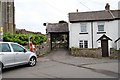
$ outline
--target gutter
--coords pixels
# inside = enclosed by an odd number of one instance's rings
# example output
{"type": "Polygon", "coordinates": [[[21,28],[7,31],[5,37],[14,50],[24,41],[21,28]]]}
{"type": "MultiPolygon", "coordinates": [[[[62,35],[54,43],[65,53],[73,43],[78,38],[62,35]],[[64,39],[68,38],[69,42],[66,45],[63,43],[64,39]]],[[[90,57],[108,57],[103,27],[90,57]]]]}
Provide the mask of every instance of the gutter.
{"type": "Polygon", "coordinates": [[[91,33],[92,45],[92,49],[93,47],[93,22],[91,22],[91,33]]]}

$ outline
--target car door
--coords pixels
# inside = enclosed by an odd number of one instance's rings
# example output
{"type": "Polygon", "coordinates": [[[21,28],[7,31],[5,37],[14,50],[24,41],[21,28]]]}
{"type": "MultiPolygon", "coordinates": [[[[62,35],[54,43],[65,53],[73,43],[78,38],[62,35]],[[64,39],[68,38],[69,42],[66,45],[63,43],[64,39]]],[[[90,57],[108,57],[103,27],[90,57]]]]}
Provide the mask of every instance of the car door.
{"type": "Polygon", "coordinates": [[[1,47],[0,54],[0,55],[2,59],[2,61],[1,61],[4,65],[5,66],[9,66],[14,64],[15,60],[15,55],[12,51],[10,45],[7,43],[0,43],[0,49],[1,47]]]}
{"type": "Polygon", "coordinates": [[[15,63],[18,64],[20,63],[24,63],[28,62],[29,58],[29,56],[30,54],[24,51],[26,50],[21,46],[17,44],[12,43],[11,45],[15,54],[15,63]]]}

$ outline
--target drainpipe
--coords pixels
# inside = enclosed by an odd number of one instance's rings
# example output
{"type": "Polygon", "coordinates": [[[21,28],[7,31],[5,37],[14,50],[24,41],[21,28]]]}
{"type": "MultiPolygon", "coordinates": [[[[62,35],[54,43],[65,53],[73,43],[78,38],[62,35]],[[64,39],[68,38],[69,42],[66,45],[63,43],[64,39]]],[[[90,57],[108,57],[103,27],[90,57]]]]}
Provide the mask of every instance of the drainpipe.
{"type": "Polygon", "coordinates": [[[91,33],[92,45],[92,49],[93,47],[93,22],[91,22],[91,33]]]}

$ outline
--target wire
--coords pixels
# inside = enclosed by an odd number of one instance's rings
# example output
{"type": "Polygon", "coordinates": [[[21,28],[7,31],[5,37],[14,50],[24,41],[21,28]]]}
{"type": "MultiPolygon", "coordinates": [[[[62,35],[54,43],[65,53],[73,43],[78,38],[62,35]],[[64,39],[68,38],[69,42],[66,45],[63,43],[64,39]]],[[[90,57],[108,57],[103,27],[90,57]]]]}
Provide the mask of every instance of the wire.
{"type": "Polygon", "coordinates": [[[46,3],[52,8],[59,13],[61,13],[63,15],[65,13],[67,13],[57,8],[46,1],[44,0],[45,2],[46,3]]]}
{"type": "Polygon", "coordinates": [[[77,0],[76,0],[77,2],[81,4],[89,10],[92,10],[87,6],[82,2],[77,0]]]}
{"type": "Polygon", "coordinates": [[[87,9],[92,10],[88,7],[83,3],[79,1],[79,3],[86,7],[87,9]]]}

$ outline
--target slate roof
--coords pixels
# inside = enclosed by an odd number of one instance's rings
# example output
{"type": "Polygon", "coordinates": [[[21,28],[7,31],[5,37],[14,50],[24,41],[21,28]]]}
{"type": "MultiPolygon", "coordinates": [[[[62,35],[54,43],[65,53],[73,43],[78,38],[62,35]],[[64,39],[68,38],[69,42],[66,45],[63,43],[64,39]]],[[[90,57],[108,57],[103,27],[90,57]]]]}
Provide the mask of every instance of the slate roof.
{"type": "Polygon", "coordinates": [[[115,42],[115,43],[120,40],[120,36],[115,42]]]}
{"type": "Polygon", "coordinates": [[[93,21],[106,21],[107,20],[108,21],[118,19],[120,19],[120,10],[101,10],[103,11],[98,11],[84,12],[77,12],[69,13],[69,20],[71,23],[76,22],[80,22],[93,21]]]}
{"type": "Polygon", "coordinates": [[[104,34],[96,41],[101,40],[111,40],[112,42],[112,39],[111,39],[107,36],[104,34]]]}
{"type": "Polygon", "coordinates": [[[47,33],[56,32],[69,32],[68,25],[68,23],[48,23],[46,28],[47,32],[47,33]]]}

